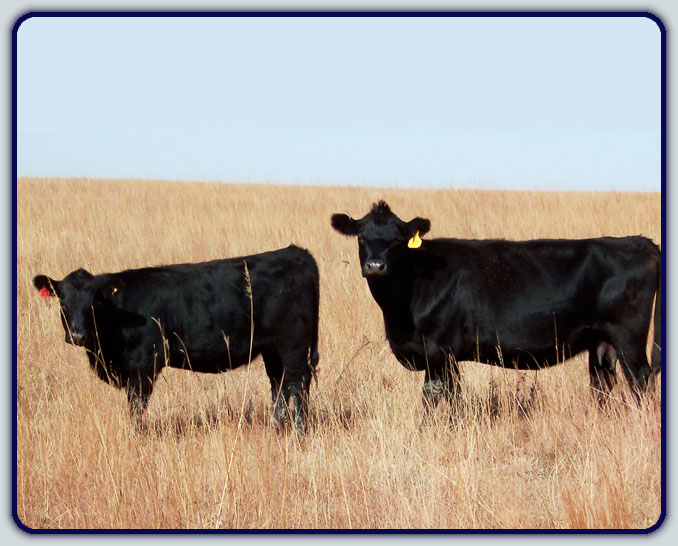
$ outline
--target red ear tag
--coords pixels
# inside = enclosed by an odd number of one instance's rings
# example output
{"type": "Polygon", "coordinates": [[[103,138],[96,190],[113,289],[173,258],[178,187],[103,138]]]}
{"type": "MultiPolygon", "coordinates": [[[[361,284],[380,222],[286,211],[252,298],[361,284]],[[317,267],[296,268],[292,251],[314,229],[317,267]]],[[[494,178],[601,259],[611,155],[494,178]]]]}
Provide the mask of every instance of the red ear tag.
{"type": "Polygon", "coordinates": [[[49,298],[51,295],[50,291],[48,288],[44,287],[40,289],[39,293],[41,297],[45,298],[49,298]]]}

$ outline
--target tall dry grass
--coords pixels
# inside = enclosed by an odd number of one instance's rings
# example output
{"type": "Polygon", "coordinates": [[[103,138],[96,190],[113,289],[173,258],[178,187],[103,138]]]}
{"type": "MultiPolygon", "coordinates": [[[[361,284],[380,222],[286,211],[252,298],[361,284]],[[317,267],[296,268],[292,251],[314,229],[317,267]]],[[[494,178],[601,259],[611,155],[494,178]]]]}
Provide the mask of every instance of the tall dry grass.
{"type": "Polygon", "coordinates": [[[22,523],[31,528],[315,529],[648,528],[660,517],[661,463],[660,401],[650,397],[639,407],[629,402],[623,380],[613,391],[615,400],[600,412],[589,392],[587,361],[583,356],[541,373],[508,371],[472,363],[463,364],[463,395],[454,426],[447,419],[447,406],[440,404],[432,427],[419,431],[421,376],[399,366],[385,343],[381,315],[359,273],[356,243],[333,232],[328,221],[332,212],[363,216],[373,202],[383,197],[404,220],[419,215],[432,219],[431,236],[526,238],[643,234],[660,241],[660,198],[658,194],[596,193],[544,193],[267,186],[129,181],[20,179],[18,183],[17,513],[22,523]],[[213,376],[165,369],[152,396],[141,433],[133,430],[123,393],[99,381],[89,369],[83,350],[64,343],[57,302],[39,299],[30,281],[37,272],[60,278],[80,266],[96,273],[157,264],[198,261],[275,249],[292,243],[308,248],[317,259],[321,276],[320,361],[318,382],[312,385],[309,431],[303,435],[274,433],[270,418],[268,382],[261,361],[227,374],[213,376]]]}

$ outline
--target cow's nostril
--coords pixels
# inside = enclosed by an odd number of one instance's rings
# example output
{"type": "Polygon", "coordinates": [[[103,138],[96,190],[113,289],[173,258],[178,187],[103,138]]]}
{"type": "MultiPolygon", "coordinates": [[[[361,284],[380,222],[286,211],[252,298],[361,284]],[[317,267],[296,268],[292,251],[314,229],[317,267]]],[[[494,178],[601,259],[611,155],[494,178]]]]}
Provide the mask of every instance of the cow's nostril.
{"type": "Polygon", "coordinates": [[[84,343],[85,339],[85,335],[81,333],[71,332],[70,336],[73,344],[77,345],[81,345],[84,343]]]}
{"type": "Polygon", "coordinates": [[[365,263],[364,272],[365,275],[382,275],[386,273],[386,263],[382,261],[378,261],[369,261],[365,263]]]}

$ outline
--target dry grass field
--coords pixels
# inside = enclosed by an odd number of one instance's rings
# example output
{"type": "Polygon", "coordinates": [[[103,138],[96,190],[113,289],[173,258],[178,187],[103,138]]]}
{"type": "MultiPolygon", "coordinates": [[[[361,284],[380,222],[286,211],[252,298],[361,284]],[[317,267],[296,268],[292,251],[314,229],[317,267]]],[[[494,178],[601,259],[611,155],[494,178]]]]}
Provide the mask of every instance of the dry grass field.
{"type": "Polygon", "coordinates": [[[473,363],[462,363],[463,398],[454,426],[447,420],[448,406],[441,402],[431,426],[420,431],[422,374],[404,370],[386,345],[381,314],[358,270],[357,243],[334,232],[328,219],[336,211],[360,217],[382,197],[403,220],[424,215],[432,221],[431,237],[499,238],[578,237],[642,234],[660,242],[660,194],[513,192],[274,186],[132,181],[23,179],[18,181],[17,438],[17,513],[22,523],[33,529],[534,529],[645,529],[659,520],[661,490],[660,397],[649,397],[639,406],[631,403],[622,376],[607,410],[601,412],[590,395],[586,355],[552,369],[538,372],[507,371],[473,363]],[[140,433],[131,424],[124,392],[103,383],[91,372],[83,349],[65,344],[57,302],[40,298],[30,282],[40,272],[59,279],[80,266],[97,273],[152,265],[230,257],[283,247],[293,243],[310,249],[319,264],[321,281],[319,381],[312,383],[309,432],[276,434],[269,413],[269,387],[262,361],[219,376],[165,369],[158,380],[140,433]]]}

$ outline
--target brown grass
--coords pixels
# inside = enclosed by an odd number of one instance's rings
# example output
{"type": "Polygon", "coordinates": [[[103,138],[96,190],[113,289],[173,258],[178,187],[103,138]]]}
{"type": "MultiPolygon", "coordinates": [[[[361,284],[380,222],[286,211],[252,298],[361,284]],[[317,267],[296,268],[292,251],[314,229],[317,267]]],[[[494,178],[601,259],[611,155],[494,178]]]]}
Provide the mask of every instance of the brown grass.
{"type": "Polygon", "coordinates": [[[660,241],[660,194],[514,192],[266,186],[161,182],[23,179],[18,182],[18,357],[17,514],[31,528],[315,529],[648,528],[660,515],[661,454],[660,403],[654,396],[638,407],[628,401],[623,380],[613,391],[615,398],[606,411],[599,411],[590,394],[585,356],[540,373],[507,371],[472,363],[463,364],[463,398],[454,427],[447,420],[447,406],[441,404],[432,427],[419,432],[421,375],[401,368],[385,343],[381,315],[359,273],[356,242],[333,232],[328,221],[332,212],[362,216],[373,202],[383,197],[404,220],[419,215],[432,219],[432,236],[527,238],[643,234],[660,241]],[[229,257],[282,247],[292,243],[308,248],[318,261],[321,277],[320,362],[318,383],[311,386],[311,429],[304,435],[275,433],[270,421],[268,382],[261,362],[217,376],[165,369],[144,415],[145,431],[136,434],[130,422],[124,393],[99,381],[89,369],[83,350],[64,344],[57,303],[39,298],[30,281],[37,272],[60,278],[80,266],[97,273],[151,265],[229,257]]]}

